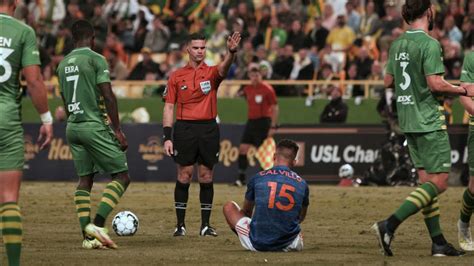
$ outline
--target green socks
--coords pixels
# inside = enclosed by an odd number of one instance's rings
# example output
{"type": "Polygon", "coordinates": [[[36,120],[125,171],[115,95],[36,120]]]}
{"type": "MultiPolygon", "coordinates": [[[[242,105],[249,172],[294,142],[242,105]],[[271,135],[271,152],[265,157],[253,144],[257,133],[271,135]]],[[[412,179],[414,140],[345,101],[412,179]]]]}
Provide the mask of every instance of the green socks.
{"type": "MultiPolygon", "coordinates": [[[[124,186],[118,181],[115,180],[107,184],[107,185],[103,193],[101,201],[98,208],[97,215],[103,218],[103,222],[105,220],[114,208],[119,201],[125,190],[124,186]]],[[[103,227],[103,225],[95,224],[102,227],[103,227]]]]}
{"type": "MultiPolygon", "coordinates": [[[[420,186],[408,196],[399,208],[394,214],[395,217],[402,222],[410,216],[416,213],[420,210],[431,205],[432,200],[438,195],[437,189],[435,185],[430,182],[426,182],[420,186]]],[[[431,214],[437,211],[433,210],[429,212],[431,214]]]]}
{"type": "Polygon", "coordinates": [[[83,235],[85,236],[85,232],[84,231],[86,226],[91,222],[90,213],[91,212],[90,193],[89,191],[77,189],[75,193],[74,199],[76,208],[76,210],[83,235]]]}
{"type": "Polygon", "coordinates": [[[461,211],[460,214],[460,220],[465,223],[469,223],[470,221],[471,216],[474,209],[474,194],[470,192],[468,188],[467,187],[463,194],[461,211]]]}
{"type": "Polygon", "coordinates": [[[20,259],[22,240],[22,220],[20,212],[20,208],[16,202],[7,202],[0,205],[0,227],[3,237],[3,243],[4,243],[9,265],[12,266],[20,265],[20,259]]]}

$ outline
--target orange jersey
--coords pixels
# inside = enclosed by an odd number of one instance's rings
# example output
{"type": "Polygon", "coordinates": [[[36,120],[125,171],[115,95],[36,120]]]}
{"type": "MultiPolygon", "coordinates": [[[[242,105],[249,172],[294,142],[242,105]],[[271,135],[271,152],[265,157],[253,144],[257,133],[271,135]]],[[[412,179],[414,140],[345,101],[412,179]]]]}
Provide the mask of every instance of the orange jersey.
{"type": "Polygon", "coordinates": [[[267,117],[270,118],[272,117],[272,106],[277,104],[277,100],[275,92],[272,86],[264,82],[262,82],[255,87],[251,85],[244,86],[244,94],[246,98],[248,106],[248,119],[255,119],[267,117]]]}
{"type": "Polygon", "coordinates": [[[177,104],[176,120],[211,120],[216,118],[217,114],[217,91],[218,87],[224,78],[220,76],[217,66],[211,67],[202,62],[196,69],[190,66],[189,64],[184,67],[177,70],[170,75],[164,95],[166,103],[177,104]]]}

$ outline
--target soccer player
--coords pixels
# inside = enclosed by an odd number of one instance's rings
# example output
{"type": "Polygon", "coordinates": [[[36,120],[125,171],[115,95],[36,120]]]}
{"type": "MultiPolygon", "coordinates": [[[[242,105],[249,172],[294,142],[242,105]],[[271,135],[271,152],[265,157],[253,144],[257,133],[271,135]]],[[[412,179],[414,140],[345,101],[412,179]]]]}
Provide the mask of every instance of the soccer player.
{"type": "MultiPolygon", "coordinates": [[[[468,251],[474,251],[474,243],[472,239],[470,228],[470,221],[474,207],[474,103],[472,98],[461,96],[460,100],[466,110],[470,115],[468,142],[468,160],[470,177],[468,186],[463,194],[461,211],[460,214],[460,218],[458,222],[458,238],[461,249],[468,251]]],[[[461,77],[460,79],[464,86],[469,87],[467,86],[474,87],[474,56],[473,45],[470,52],[465,56],[461,77]]]]}
{"type": "Polygon", "coordinates": [[[104,226],[106,219],[117,204],[130,183],[126,158],[124,151],[127,147],[127,141],[121,129],[118,114],[117,102],[112,90],[107,62],[105,58],[91,50],[94,45],[94,30],[92,25],[84,20],[79,20],[72,25],[71,30],[75,44],[75,49],[68,54],[60,63],[57,69],[61,93],[68,116],[67,122],[66,135],[70,147],[79,181],[74,199],[79,220],[84,239],[83,248],[90,249],[106,247],[113,248],[118,247],[108,235],[107,230],[104,226]],[[91,224],[90,211],[90,192],[92,188],[94,175],[98,172],[112,174],[112,181],[106,185],[93,222],[91,224]]]}
{"type": "Polygon", "coordinates": [[[0,0],[0,137],[0,228],[6,254],[8,258],[8,265],[19,265],[22,241],[22,218],[18,204],[20,186],[24,161],[24,139],[20,113],[21,107],[20,71],[22,71],[28,86],[28,92],[36,109],[40,115],[42,123],[38,141],[41,150],[51,142],[53,132],[52,125],[52,116],[48,108],[46,92],[39,65],[41,64],[38,52],[35,33],[32,28],[17,20],[12,17],[16,6],[14,0],[0,0]]]}
{"type": "Polygon", "coordinates": [[[248,107],[248,118],[244,132],[239,147],[239,153],[238,162],[239,174],[234,184],[239,187],[245,184],[246,178],[245,172],[248,166],[247,153],[251,146],[258,148],[268,136],[272,136],[277,127],[278,115],[278,107],[276,94],[272,86],[264,82],[258,64],[250,64],[248,73],[251,83],[238,92],[239,95],[243,95],[246,99],[248,107]]]}
{"type": "Polygon", "coordinates": [[[177,223],[174,236],[182,236],[186,235],[185,222],[185,215],[188,198],[188,192],[193,173],[194,165],[197,161],[198,167],[198,180],[200,184],[201,224],[200,236],[217,236],[215,229],[209,223],[214,193],[213,186],[213,166],[218,160],[220,145],[219,129],[216,122],[217,110],[217,90],[220,83],[226,76],[237,51],[241,37],[239,32],[234,32],[227,40],[228,51],[220,65],[210,67],[204,61],[206,53],[206,40],[204,35],[196,33],[189,36],[186,49],[189,55],[189,64],[171,73],[164,95],[165,103],[163,117],[164,148],[167,155],[172,156],[177,164],[177,180],[174,194],[177,223]],[[176,121],[173,133],[172,131],[174,108],[177,104],[176,121]]]}
{"type": "Polygon", "coordinates": [[[245,196],[243,210],[233,201],[228,202],[224,205],[223,212],[230,227],[238,236],[243,247],[248,250],[255,251],[301,251],[303,247],[303,240],[300,226],[306,215],[309,202],[309,189],[306,181],[290,169],[296,162],[297,153],[299,148],[295,142],[290,140],[281,140],[277,145],[274,157],[274,167],[268,170],[263,170],[250,179],[245,196]]]}
{"type": "Polygon", "coordinates": [[[411,158],[414,163],[422,185],[410,194],[399,208],[387,219],[374,224],[373,228],[376,233],[380,246],[385,256],[392,256],[391,244],[395,231],[402,222],[412,215],[421,210],[432,241],[432,247],[431,251],[433,256],[461,256],[464,252],[456,250],[443,236],[439,221],[440,214],[438,196],[448,188],[447,180],[451,165],[451,149],[445,123],[442,106],[437,96],[441,93],[474,96],[474,90],[451,85],[443,79],[444,69],[440,44],[428,35],[428,31],[432,30],[434,21],[434,9],[429,0],[407,0],[402,9],[403,18],[412,27],[391,44],[384,83],[387,88],[395,87],[399,124],[406,137],[411,158]]]}

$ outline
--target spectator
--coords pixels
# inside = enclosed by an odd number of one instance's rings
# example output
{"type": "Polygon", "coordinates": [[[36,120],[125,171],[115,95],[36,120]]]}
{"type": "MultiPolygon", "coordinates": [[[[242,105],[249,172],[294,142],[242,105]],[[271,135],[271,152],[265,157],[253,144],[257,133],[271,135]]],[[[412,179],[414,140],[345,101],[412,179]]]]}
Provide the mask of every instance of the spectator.
{"type": "Polygon", "coordinates": [[[270,26],[266,29],[265,34],[265,47],[268,49],[270,46],[270,41],[274,38],[276,38],[279,42],[280,47],[282,47],[285,45],[287,38],[287,32],[283,29],[280,26],[280,25],[279,21],[277,17],[272,17],[272,18],[270,22],[270,26]]]}
{"type": "Polygon", "coordinates": [[[453,16],[447,16],[444,21],[444,29],[446,33],[450,40],[454,42],[461,43],[463,36],[463,35],[460,29],[456,26],[455,21],[453,16]]]}
{"type": "Polygon", "coordinates": [[[239,49],[236,56],[237,68],[235,78],[238,79],[244,79],[246,76],[247,70],[246,70],[248,65],[252,62],[254,54],[251,41],[249,40],[244,40],[243,42],[242,49],[239,49]]]}
{"type": "Polygon", "coordinates": [[[327,29],[331,29],[336,25],[336,21],[337,17],[335,13],[334,12],[333,6],[330,4],[326,4],[328,5],[324,5],[323,15],[323,19],[322,26],[326,28],[327,29]]]}
{"type": "Polygon", "coordinates": [[[36,24],[41,23],[45,23],[50,25],[54,25],[54,29],[61,24],[62,20],[65,18],[66,14],[65,6],[63,0],[58,0],[54,1],[31,1],[28,6],[28,8],[31,17],[35,25],[36,24]]]}
{"type": "Polygon", "coordinates": [[[301,22],[298,20],[294,20],[291,25],[291,29],[288,33],[287,44],[291,44],[295,50],[299,50],[304,47],[305,41],[305,35],[302,29],[301,22]]]}
{"type": "Polygon", "coordinates": [[[161,73],[159,64],[153,61],[151,55],[151,51],[148,47],[144,47],[141,52],[143,58],[141,62],[137,63],[137,64],[131,72],[128,78],[130,80],[156,80],[162,77],[164,73],[161,73]]]}
{"type": "Polygon", "coordinates": [[[109,55],[107,59],[108,63],[109,63],[110,75],[111,80],[126,80],[128,76],[128,71],[126,65],[120,60],[116,51],[112,50],[111,50],[109,55]]]}
{"type": "Polygon", "coordinates": [[[110,16],[114,15],[118,20],[125,19],[129,18],[137,14],[139,10],[139,4],[137,0],[116,0],[112,1],[107,1],[104,6],[104,13],[106,16],[110,16]]]}
{"type": "Polygon", "coordinates": [[[308,55],[308,52],[306,48],[301,48],[298,52],[298,57],[294,62],[291,74],[290,75],[290,79],[295,80],[311,80],[313,79],[314,71],[313,63],[308,55]]]}
{"type": "Polygon", "coordinates": [[[212,54],[216,54],[218,55],[226,52],[227,47],[226,43],[229,32],[226,28],[227,27],[227,23],[225,19],[219,19],[216,24],[216,28],[207,42],[208,51],[212,53],[212,54]]]}
{"type": "MultiPolygon", "coordinates": [[[[182,51],[180,46],[176,44],[171,44],[170,47],[170,51],[169,55],[167,59],[167,65],[170,66],[169,71],[170,73],[173,72],[179,68],[180,68],[184,67],[187,63],[183,55],[183,51],[182,51]]],[[[160,68],[161,70],[161,65],[160,68]]]]}
{"type": "Polygon", "coordinates": [[[294,59],[293,54],[293,47],[289,44],[288,44],[281,50],[280,54],[275,61],[273,68],[274,70],[274,78],[279,79],[289,79],[291,72],[293,68],[294,59]]]}
{"type": "Polygon", "coordinates": [[[255,23],[250,23],[247,28],[249,35],[248,37],[251,42],[254,49],[263,44],[264,44],[264,38],[262,33],[258,31],[258,29],[255,23]]]}
{"type": "Polygon", "coordinates": [[[140,20],[140,23],[136,31],[135,32],[134,39],[135,39],[133,52],[137,52],[141,50],[144,46],[145,40],[148,33],[148,24],[146,20],[140,20]]]}
{"type": "Polygon", "coordinates": [[[385,4],[386,15],[383,19],[381,23],[382,32],[382,36],[391,36],[392,32],[395,28],[402,28],[403,26],[403,21],[401,17],[401,14],[397,9],[394,1],[387,1],[385,4]]]}
{"type": "Polygon", "coordinates": [[[144,43],[144,47],[148,48],[154,53],[162,53],[167,51],[168,47],[168,43],[170,39],[170,32],[167,26],[164,25],[159,17],[155,17],[153,21],[153,30],[147,33],[144,43]]]}
{"type": "Polygon", "coordinates": [[[338,87],[331,87],[331,99],[329,103],[325,107],[320,117],[320,123],[343,123],[347,120],[348,108],[347,104],[343,102],[342,95],[342,90],[338,87]]]}
{"type": "Polygon", "coordinates": [[[318,52],[324,48],[326,44],[326,40],[329,33],[328,29],[324,28],[322,25],[322,20],[320,16],[316,16],[314,19],[314,26],[312,30],[307,34],[306,39],[306,47],[308,48],[314,45],[318,48],[318,52]]]}
{"type": "Polygon", "coordinates": [[[350,28],[356,33],[358,33],[360,28],[361,17],[359,13],[354,8],[354,6],[353,2],[349,0],[345,5],[346,9],[347,23],[350,28]]]}
{"type": "Polygon", "coordinates": [[[347,51],[353,43],[355,39],[355,35],[353,30],[347,26],[344,15],[337,16],[337,26],[331,29],[327,39],[327,43],[333,51],[347,51]]]}
{"type": "Polygon", "coordinates": [[[95,41],[97,46],[97,42],[100,42],[99,46],[103,47],[106,41],[107,33],[108,29],[107,25],[107,21],[102,17],[102,7],[99,3],[94,6],[94,11],[93,16],[90,21],[93,26],[95,30],[95,41]]]}
{"type": "MultiPolygon", "coordinates": [[[[364,95],[364,91],[361,85],[348,85],[348,89],[353,98],[358,98],[357,102],[359,102],[364,95]]],[[[359,80],[361,79],[359,75],[357,66],[354,62],[353,64],[350,64],[348,68],[347,73],[348,80],[359,80]]]]}
{"type": "Polygon", "coordinates": [[[104,57],[108,58],[109,54],[110,54],[111,50],[114,50],[117,54],[121,61],[125,63],[128,62],[128,56],[124,49],[124,48],[123,44],[122,44],[114,33],[109,33],[107,36],[106,43],[102,54],[103,54],[104,57]]]}
{"type": "Polygon", "coordinates": [[[187,38],[188,34],[184,22],[184,18],[182,17],[178,17],[175,19],[174,26],[174,30],[171,31],[169,42],[170,45],[174,43],[180,45],[180,44],[185,42],[187,38]]]}
{"type": "Polygon", "coordinates": [[[367,49],[368,48],[362,47],[358,51],[355,63],[357,66],[358,72],[358,76],[362,79],[367,79],[369,76],[371,72],[371,67],[373,63],[373,61],[369,56],[367,49]]]}
{"type": "Polygon", "coordinates": [[[362,16],[360,26],[360,32],[362,36],[373,36],[378,30],[380,26],[380,22],[378,14],[374,11],[375,6],[373,1],[369,1],[366,6],[365,10],[365,14],[362,16]]]}

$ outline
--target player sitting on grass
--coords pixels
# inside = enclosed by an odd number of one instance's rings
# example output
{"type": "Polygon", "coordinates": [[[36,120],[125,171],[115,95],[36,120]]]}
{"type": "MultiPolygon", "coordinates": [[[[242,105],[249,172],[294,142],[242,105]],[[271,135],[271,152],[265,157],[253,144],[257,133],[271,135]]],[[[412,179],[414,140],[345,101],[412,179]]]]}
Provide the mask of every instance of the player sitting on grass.
{"type": "Polygon", "coordinates": [[[116,244],[111,240],[104,225],[107,218],[118,202],[128,186],[130,181],[125,153],[127,146],[126,138],[121,130],[118,115],[116,96],[112,92],[107,62],[105,58],[91,50],[94,44],[94,30],[91,24],[84,20],[79,20],[72,25],[71,31],[75,42],[76,48],[63,59],[57,69],[62,96],[68,116],[66,134],[73,158],[79,181],[74,197],[77,213],[84,238],[82,247],[89,249],[105,247],[116,248],[116,244]],[[93,183],[93,177],[98,172],[112,174],[112,182],[108,183],[104,191],[93,223],[91,223],[90,212],[90,193],[93,183]]]}
{"type": "Polygon", "coordinates": [[[300,224],[305,218],[309,201],[309,190],[305,180],[289,169],[295,164],[298,150],[297,144],[290,140],[283,140],[278,143],[274,157],[274,167],[260,172],[250,179],[245,196],[243,210],[233,201],[228,202],[224,205],[223,212],[230,227],[238,236],[243,247],[248,250],[255,251],[301,251],[303,247],[303,239],[301,234],[300,224]]]}

